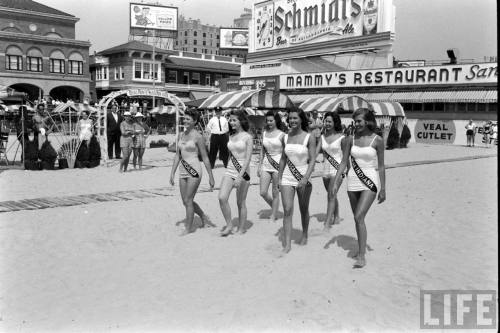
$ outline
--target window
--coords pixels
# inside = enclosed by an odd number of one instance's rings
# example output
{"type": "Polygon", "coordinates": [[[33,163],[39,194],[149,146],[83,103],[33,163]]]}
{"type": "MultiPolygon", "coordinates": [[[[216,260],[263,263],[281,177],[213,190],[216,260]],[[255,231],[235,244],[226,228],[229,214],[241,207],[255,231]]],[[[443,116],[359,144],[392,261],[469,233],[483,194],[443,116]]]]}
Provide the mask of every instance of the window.
{"type": "Polygon", "coordinates": [[[123,81],[124,77],[124,74],[123,67],[120,67],[120,77],[123,81]]]}
{"type": "Polygon", "coordinates": [[[482,103],[478,103],[477,106],[477,111],[480,112],[485,112],[486,110],[486,104],[482,103]]]}
{"type": "Polygon", "coordinates": [[[440,112],[444,111],[444,103],[435,103],[435,111],[442,111],[440,112]]]}
{"type": "Polygon", "coordinates": [[[211,82],[210,75],[208,74],[206,74],[205,79],[205,85],[210,86],[211,82]]]}
{"type": "Polygon", "coordinates": [[[197,52],[197,48],[193,48],[193,52],[197,53],[195,52],[197,52]]]}
{"type": "Polygon", "coordinates": [[[167,82],[170,83],[177,83],[177,76],[178,72],[175,70],[169,70],[168,73],[167,82]]]}
{"type": "Polygon", "coordinates": [[[177,39],[176,41],[176,45],[177,47],[179,43],[177,39]]]}
{"type": "Polygon", "coordinates": [[[103,79],[106,80],[108,79],[109,69],[109,67],[108,66],[104,66],[103,69],[103,79]]]}
{"type": "Polygon", "coordinates": [[[184,72],[184,76],[183,83],[185,84],[189,84],[189,72],[184,72]]]}
{"type": "Polygon", "coordinates": [[[142,77],[141,73],[142,71],[142,63],[140,62],[135,62],[134,71],[134,78],[137,79],[141,79],[142,77]]]}
{"type": "Polygon", "coordinates": [[[197,40],[194,40],[193,43],[195,45],[197,45],[197,40]]]}
{"type": "Polygon", "coordinates": [[[49,64],[49,72],[53,73],[57,73],[64,74],[65,72],[65,60],[63,59],[52,59],[51,57],[49,64]]]}
{"type": "Polygon", "coordinates": [[[43,71],[42,66],[42,58],[38,57],[27,57],[27,61],[26,62],[27,66],[26,66],[28,71],[37,72],[41,72],[43,71]]]}
{"type": "Polygon", "coordinates": [[[206,45],[206,41],[203,41],[202,45],[203,44],[205,47],[206,45]]]}
{"type": "Polygon", "coordinates": [[[184,44],[187,44],[188,42],[186,38],[184,41],[184,44]]]}
{"type": "Polygon", "coordinates": [[[15,70],[22,71],[23,67],[22,66],[22,56],[12,55],[6,55],[6,69],[11,70],[15,70]]]}
{"type": "Polygon", "coordinates": [[[83,75],[83,62],[81,61],[69,60],[68,69],[68,73],[71,74],[83,75]]]}
{"type": "Polygon", "coordinates": [[[184,34],[184,36],[188,36],[188,31],[185,31],[184,34]]]}
{"type": "Polygon", "coordinates": [[[206,33],[203,33],[203,38],[206,38],[206,33]]]}
{"type": "Polygon", "coordinates": [[[216,35],[216,39],[219,39],[221,37],[218,35],[216,35]]]}
{"type": "Polygon", "coordinates": [[[219,47],[219,43],[216,43],[216,47],[218,48],[219,47]]]}
{"type": "Polygon", "coordinates": [[[138,61],[134,60],[134,80],[146,80],[150,81],[154,79],[153,78],[157,81],[159,81],[159,72],[160,68],[158,63],[155,63],[153,69],[153,62],[151,61],[138,61]]]}
{"type": "Polygon", "coordinates": [[[195,36],[197,36],[197,31],[194,31],[193,34],[195,36]]]}
{"type": "Polygon", "coordinates": [[[117,67],[115,67],[114,70],[114,78],[115,80],[119,80],[119,71],[117,67]]]}
{"type": "Polygon", "coordinates": [[[193,73],[192,74],[191,83],[194,84],[200,84],[200,73],[195,73],[197,72],[193,73]]]}

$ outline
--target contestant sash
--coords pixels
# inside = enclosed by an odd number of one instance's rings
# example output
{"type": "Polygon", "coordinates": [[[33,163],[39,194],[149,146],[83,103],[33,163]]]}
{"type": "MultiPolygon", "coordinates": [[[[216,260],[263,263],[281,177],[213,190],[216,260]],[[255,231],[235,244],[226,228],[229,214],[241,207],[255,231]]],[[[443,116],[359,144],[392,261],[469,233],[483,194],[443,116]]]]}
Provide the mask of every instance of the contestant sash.
{"type": "Polygon", "coordinates": [[[278,171],[279,171],[279,165],[271,156],[267,151],[267,150],[263,145],[263,150],[269,163],[270,163],[272,167],[278,171]]]}
{"type": "Polygon", "coordinates": [[[353,157],[351,155],[351,162],[353,169],[360,181],[372,191],[376,193],[377,193],[377,188],[374,182],[367,176],[366,176],[353,157]]]}
{"type": "MultiPolygon", "coordinates": [[[[287,158],[287,165],[290,171],[296,180],[300,182],[303,177],[304,177],[296,167],[290,160],[291,159],[287,158]]],[[[308,180],[307,185],[307,186],[311,185],[311,184],[308,180]]]]}
{"type": "MultiPolygon", "coordinates": [[[[340,164],[336,161],[334,157],[332,156],[327,152],[323,149],[322,152],[325,157],[332,166],[338,171],[340,166],[340,164]]],[[[342,173],[342,178],[346,177],[345,176],[345,172],[343,175],[342,173]]]]}
{"type": "MultiPolygon", "coordinates": [[[[231,161],[235,168],[238,172],[241,172],[242,167],[235,157],[231,154],[230,157],[231,161]]],[[[246,171],[245,171],[243,175],[243,179],[247,181],[251,180],[250,179],[250,177],[246,171]]]]}
{"type": "Polygon", "coordinates": [[[183,166],[189,174],[195,178],[199,178],[199,175],[197,171],[186,161],[182,158],[180,151],[179,150],[180,160],[180,161],[183,166]]]}

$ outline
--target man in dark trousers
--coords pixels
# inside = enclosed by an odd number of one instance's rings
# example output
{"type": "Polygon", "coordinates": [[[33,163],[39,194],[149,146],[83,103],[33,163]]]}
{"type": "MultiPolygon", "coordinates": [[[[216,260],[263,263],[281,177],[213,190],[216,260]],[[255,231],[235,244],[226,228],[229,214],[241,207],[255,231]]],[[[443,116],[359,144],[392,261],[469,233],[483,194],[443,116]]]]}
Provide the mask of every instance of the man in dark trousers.
{"type": "Polygon", "coordinates": [[[227,146],[229,138],[229,125],[227,120],[222,114],[222,108],[218,107],[215,110],[215,115],[209,121],[206,128],[211,134],[210,139],[210,144],[209,157],[210,163],[212,168],[214,168],[216,158],[219,151],[219,159],[223,161],[224,167],[227,167],[228,159],[229,155],[227,146]]]}
{"type": "Polygon", "coordinates": [[[121,133],[120,128],[120,124],[122,121],[122,116],[118,112],[118,104],[112,104],[111,108],[111,112],[107,112],[107,131],[108,153],[108,158],[113,160],[113,146],[115,150],[115,155],[116,159],[120,159],[121,152],[120,147],[120,139],[121,133]]]}

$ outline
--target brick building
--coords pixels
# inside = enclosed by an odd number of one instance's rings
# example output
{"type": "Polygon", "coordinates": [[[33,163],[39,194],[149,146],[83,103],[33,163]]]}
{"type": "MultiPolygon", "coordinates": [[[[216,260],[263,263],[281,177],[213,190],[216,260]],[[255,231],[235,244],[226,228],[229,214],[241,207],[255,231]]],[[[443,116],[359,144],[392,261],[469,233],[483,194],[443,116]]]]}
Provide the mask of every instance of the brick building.
{"type": "Polygon", "coordinates": [[[89,91],[90,77],[88,68],[90,42],[75,40],[75,25],[79,19],[72,15],[30,0],[0,0],[0,83],[21,92],[26,92],[32,101],[42,97],[64,100],[71,99],[77,102],[90,97],[89,91]]]}
{"type": "Polygon", "coordinates": [[[187,52],[155,48],[155,62],[153,62],[153,49],[151,45],[136,41],[132,41],[100,52],[90,57],[90,67],[92,83],[91,90],[95,92],[95,96],[99,99],[113,91],[136,88],[153,88],[153,79],[155,88],[165,88],[168,92],[176,95],[186,101],[205,97],[219,91],[218,82],[224,78],[238,78],[240,73],[241,59],[187,52]]]}

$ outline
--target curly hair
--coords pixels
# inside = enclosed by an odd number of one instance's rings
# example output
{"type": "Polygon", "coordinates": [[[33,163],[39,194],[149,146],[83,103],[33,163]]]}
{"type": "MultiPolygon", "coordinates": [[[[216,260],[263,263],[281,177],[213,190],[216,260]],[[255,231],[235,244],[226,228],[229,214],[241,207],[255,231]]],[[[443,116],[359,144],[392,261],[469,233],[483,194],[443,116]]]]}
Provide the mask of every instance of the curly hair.
{"type": "Polygon", "coordinates": [[[340,117],[337,112],[333,112],[329,111],[330,112],[326,112],[323,117],[323,122],[327,117],[331,117],[333,122],[333,127],[336,132],[341,132],[342,130],[342,125],[340,117]]]}
{"type": "MultiPolygon", "coordinates": [[[[236,117],[239,121],[241,126],[244,131],[248,132],[250,126],[247,114],[244,110],[239,109],[235,109],[231,111],[230,110],[229,116],[236,116],[236,117]]],[[[230,133],[234,135],[234,130],[229,123],[230,133]]]]}
{"type": "Polygon", "coordinates": [[[309,120],[307,116],[303,110],[299,108],[292,108],[288,110],[288,117],[289,115],[289,114],[294,112],[298,114],[298,115],[301,120],[301,129],[306,132],[308,132],[309,122],[309,120]]]}
{"type": "Polygon", "coordinates": [[[276,111],[270,110],[266,112],[265,117],[265,118],[269,117],[273,117],[275,121],[276,125],[276,128],[282,131],[284,130],[284,125],[278,112],[276,111]]]}
{"type": "Polygon", "coordinates": [[[186,115],[192,118],[194,122],[194,125],[198,124],[200,117],[200,113],[195,110],[197,109],[189,109],[183,113],[186,115]]]}
{"type": "Polygon", "coordinates": [[[367,108],[359,108],[353,112],[352,118],[355,119],[356,117],[361,115],[363,119],[367,124],[367,127],[370,131],[375,132],[377,128],[375,116],[373,111],[367,108]]]}

